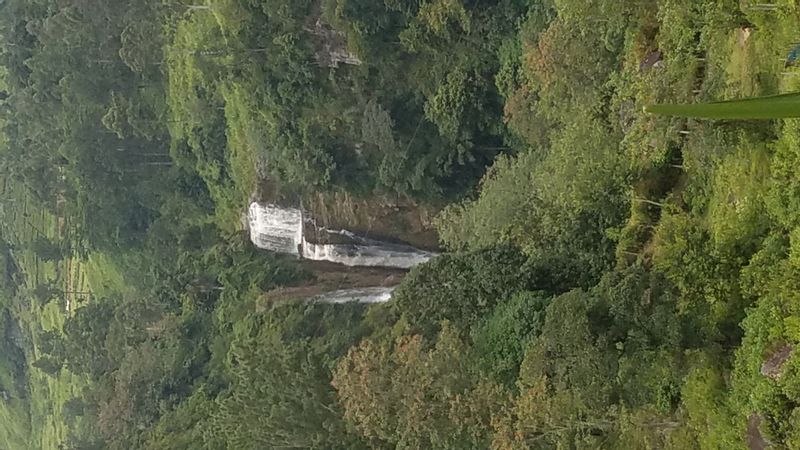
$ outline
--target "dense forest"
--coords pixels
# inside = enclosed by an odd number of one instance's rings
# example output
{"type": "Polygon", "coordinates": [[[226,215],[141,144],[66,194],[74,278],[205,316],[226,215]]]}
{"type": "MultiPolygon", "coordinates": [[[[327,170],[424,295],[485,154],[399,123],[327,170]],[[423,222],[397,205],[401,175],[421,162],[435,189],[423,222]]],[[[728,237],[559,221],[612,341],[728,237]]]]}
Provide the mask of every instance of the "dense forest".
{"type": "MultiPolygon", "coordinates": [[[[498,449],[735,449],[800,448],[800,283],[800,120],[704,120],[652,115],[644,107],[656,103],[697,103],[799,91],[800,4],[786,0],[0,0],[0,341],[0,449],[498,449]],[[291,290],[322,283],[323,275],[303,261],[256,249],[249,240],[244,215],[252,200],[344,210],[347,205],[401,205],[427,218],[422,231],[438,233],[440,256],[409,271],[386,304],[330,304],[295,298],[291,290]]],[[[398,240],[414,233],[393,222],[373,225],[398,240]]]]}

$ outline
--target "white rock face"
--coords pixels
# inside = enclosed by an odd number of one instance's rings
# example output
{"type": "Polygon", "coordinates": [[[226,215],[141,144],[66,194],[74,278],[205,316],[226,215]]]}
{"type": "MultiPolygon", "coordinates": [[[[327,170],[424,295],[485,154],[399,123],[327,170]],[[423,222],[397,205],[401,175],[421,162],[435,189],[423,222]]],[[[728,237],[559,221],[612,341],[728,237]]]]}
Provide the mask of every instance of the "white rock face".
{"type": "Polygon", "coordinates": [[[252,243],[260,248],[278,253],[299,255],[299,249],[303,241],[303,215],[299,209],[281,208],[273,205],[254,203],[250,205],[248,213],[250,235],[252,243]]]}

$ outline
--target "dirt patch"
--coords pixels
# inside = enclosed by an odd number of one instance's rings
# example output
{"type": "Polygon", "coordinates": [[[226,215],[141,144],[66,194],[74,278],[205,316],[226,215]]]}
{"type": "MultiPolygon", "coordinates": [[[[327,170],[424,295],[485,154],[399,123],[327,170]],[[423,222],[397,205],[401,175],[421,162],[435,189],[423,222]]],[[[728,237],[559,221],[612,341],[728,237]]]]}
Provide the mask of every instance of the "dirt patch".
{"type": "Polygon", "coordinates": [[[748,27],[743,28],[739,28],[736,32],[736,36],[737,44],[740,49],[744,49],[746,46],[752,33],[752,29],[748,27]]]}
{"type": "Polygon", "coordinates": [[[770,442],[764,438],[760,430],[761,423],[763,422],[763,418],[758,414],[754,414],[749,415],[747,430],[747,445],[750,450],[765,450],[770,446],[770,442]]]}
{"type": "Polygon", "coordinates": [[[664,66],[662,54],[660,51],[656,50],[648,53],[640,63],[639,68],[640,73],[644,73],[652,69],[656,69],[661,68],[664,66]]]}

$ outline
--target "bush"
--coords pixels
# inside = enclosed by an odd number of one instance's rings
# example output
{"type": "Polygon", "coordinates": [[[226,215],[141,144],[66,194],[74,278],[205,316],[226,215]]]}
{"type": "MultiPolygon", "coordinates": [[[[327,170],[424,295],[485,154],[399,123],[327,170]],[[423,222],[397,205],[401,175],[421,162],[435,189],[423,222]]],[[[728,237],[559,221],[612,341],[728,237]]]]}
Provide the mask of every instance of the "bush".
{"type": "Polygon", "coordinates": [[[549,280],[542,276],[537,276],[528,264],[527,258],[516,248],[509,246],[501,246],[473,252],[446,254],[413,269],[394,294],[395,305],[412,326],[418,327],[427,332],[434,332],[440,321],[449,320],[458,330],[465,331],[492,311],[496,304],[513,296],[516,292],[528,290],[549,280]]]}
{"type": "Polygon", "coordinates": [[[472,333],[475,351],[480,357],[480,364],[483,370],[498,381],[513,385],[526,351],[532,339],[538,335],[544,322],[545,311],[550,299],[543,298],[542,294],[533,292],[520,292],[498,305],[489,317],[475,328],[472,333]]]}

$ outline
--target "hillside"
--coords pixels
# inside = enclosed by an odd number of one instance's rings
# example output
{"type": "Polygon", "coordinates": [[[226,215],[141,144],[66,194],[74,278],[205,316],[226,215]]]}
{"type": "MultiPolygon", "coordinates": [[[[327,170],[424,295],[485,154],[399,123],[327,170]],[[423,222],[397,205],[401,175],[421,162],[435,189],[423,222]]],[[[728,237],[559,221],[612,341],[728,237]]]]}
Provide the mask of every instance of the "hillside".
{"type": "Polygon", "coordinates": [[[0,447],[11,449],[453,449],[585,449],[800,448],[800,310],[797,295],[800,279],[800,119],[712,120],[650,114],[644,109],[653,104],[693,104],[800,91],[798,52],[800,7],[790,0],[490,0],[210,0],[100,1],[6,0],[0,3],[0,263],[5,268],[0,296],[0,447]],[[348,268],[260,251],[249,240],[244,215],[253,200],[301,208],[328,230],[350,229],[360,236],[408,244],[443,253],[410,271],[348,268]],[[333,289],[397,285],[391,301],[377,304],[328,304],[306,300],[333,289]]]}

